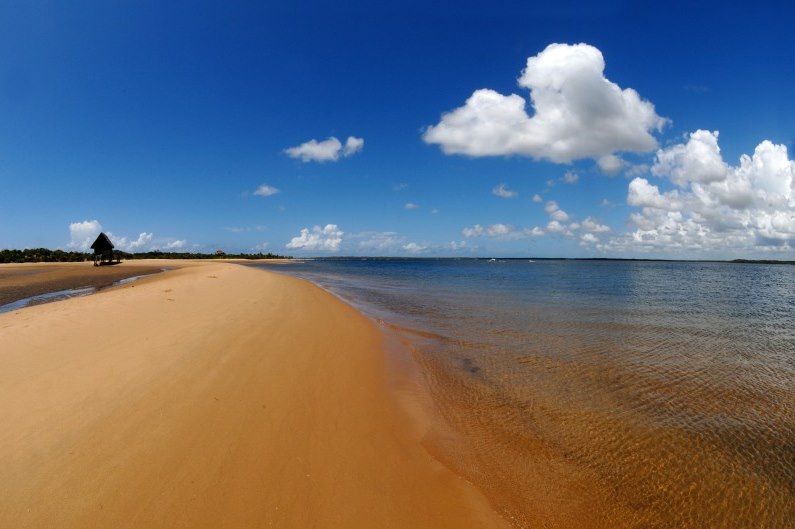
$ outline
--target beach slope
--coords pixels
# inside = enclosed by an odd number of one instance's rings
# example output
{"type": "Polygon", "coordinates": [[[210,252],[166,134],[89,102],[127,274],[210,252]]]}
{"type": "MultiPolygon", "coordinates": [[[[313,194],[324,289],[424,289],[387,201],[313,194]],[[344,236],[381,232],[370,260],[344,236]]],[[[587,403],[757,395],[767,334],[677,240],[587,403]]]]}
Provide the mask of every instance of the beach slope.
{"type": "Polygon", "coordinates": [[[429,528],[506,527],[478,490],[429,456],[421,447],[416,432],[390,392],[381,335],[371,322],[331,295],[306,282],[286,276],[227,263],[210,262],[175,270],[90,296],[32,307],[0,315],[0,516],[0,526],[22,528],[253,528],[362,527],[429,528]]]}

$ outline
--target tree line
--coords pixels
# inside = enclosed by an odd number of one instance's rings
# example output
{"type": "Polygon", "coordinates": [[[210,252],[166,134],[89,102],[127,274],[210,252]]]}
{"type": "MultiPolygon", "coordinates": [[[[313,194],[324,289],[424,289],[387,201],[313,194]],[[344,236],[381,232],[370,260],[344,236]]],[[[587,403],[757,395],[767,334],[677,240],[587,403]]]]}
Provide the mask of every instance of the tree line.
{"type": "MultiPolygon", "coordinates": [[[[79,262],[92,260],[94,253],[57,250],[53,250],[45,248],[34,248],[30,249],[0,249],[0,263],[56,262],[79,262]]],[[[114,256],[118,256],[123,260],[152,259],[254,259],[288,259],[292,257],[270,253],[244,253],[230,254],[219,252],[210,254],[202,253],[176,252],[151,251],[147,252],[131,253],[120,251],[114,251],[114,256]]]]}

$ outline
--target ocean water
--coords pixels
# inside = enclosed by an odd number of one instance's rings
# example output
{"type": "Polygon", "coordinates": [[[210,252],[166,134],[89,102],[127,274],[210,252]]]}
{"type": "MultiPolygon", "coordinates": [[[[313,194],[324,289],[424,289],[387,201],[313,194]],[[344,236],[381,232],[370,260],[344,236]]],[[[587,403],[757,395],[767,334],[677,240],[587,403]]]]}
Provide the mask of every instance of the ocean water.
{"type": "Polygon", "coordinates": [[[319,259],[292,264],[277,270],[316,282],[390,327],[408,345],[430,395],[435,420],[424,444],[433,455],[480,487],[496,507],[520,527],[795,528],[795,266],[718,263],[535,260],[415,259],[319,259]]]}

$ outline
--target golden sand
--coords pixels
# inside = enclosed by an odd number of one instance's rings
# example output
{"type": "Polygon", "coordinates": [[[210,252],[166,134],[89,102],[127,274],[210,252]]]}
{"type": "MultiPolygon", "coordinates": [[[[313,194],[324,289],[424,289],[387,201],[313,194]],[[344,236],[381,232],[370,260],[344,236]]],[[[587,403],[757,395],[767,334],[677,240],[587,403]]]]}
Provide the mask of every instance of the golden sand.
{"type": "Polygon", "coordinates": [[[211,262],[190,265],[95,295],[27,308],[0,316],[0,527],[28,528],[271,528],[426,528],[507,527],[476,488],[436,461],[422,448],[415,426],[390,391],[381,334],[369,320],[321,289],[298,279],[228,263],[211,262]]]}

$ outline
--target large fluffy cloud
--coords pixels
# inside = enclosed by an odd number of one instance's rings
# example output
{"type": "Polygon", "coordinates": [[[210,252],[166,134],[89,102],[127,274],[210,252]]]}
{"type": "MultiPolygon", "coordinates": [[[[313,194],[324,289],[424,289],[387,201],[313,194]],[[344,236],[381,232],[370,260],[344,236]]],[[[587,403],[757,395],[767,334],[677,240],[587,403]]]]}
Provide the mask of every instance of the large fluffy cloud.
{"type": "Polygon", "coordinates": [[[742,155],[738,165],[732,167],[723,160],[718,143],[719,133],[699,130],[690,134],[688,141],[659,150],[651,170],[653,175],[670,181],[675,189],[661,192],[658,186],[643,178],[634,178],[629,185],[627,203],[640,209],[630,217],[636,229],[622,237],[614,239],[607,245],[606,249],[677,249],[695,252],[717,250],[760,250],[791,249],[795,238],[795,162],[789,159],[786,147],[765,140],[756,147],[752,155],[742,155]]]}
{"type": "Polygon", "coordinates": [[[83,251],[87,250],[102,230],[101,224],[96,220],[85,220],[78,222],[74,222],[69,225],[70,241],[67,245],[68,248],[83,251]]]}
{"type": "Polygon", "coordinates": [[[364,145],[364,140],[353,136],[349,136],[344,145],[337,138],[332,136],[325,140],[321,141],[313,139],[294,147],[286,148],[284,153],[293,158],[297,158],[304,162],[323,162],[336,161],[343,157],[348,157],[362,150],[364,145]]]}
{"type": "Polygon", "coordinates": [[[344,233],[336,224],[328,224],[322,228],[316,225],[312,229],[306,228],[301,229],[300,234],[292,239],[286,246],[289,249],[316,251],[326,251],[335,252],[339,250],[344,233]]]}
{"type": "Polygon", "coordinates": [[[652,168],[652,174],[668,178],[680,187],[685,187],[691,182],[707,183],[721,181],[725,179],[730,169],[727,164],[723,161],[718,144],[718,132],[711,132],[704,130],[698,130],[691,134],[687,143],[674,145],[658,152],[656,162],[652,168]]]}
{"type": "Polygon", "coordinates": [[[521,155],[563,163],[584,158],[604,159],[608,170],[614,168],[615,160],[606,157],[618,152],[649,152],[658,146],[651,132],[660,130],[668,120],[657,115],[653,103],[642,99],[636,91],[630,88],[623,89],[604,77],[605,62],[601,52],[595,47],[585,44],[550,44],[545,50],[527,60],[527,64],[518,81],[521,87],[529,89],[534,115],[528,115],[524,98],[516,94],[504,95],[490,89],[476,90],[462,106],[443,115],[439,123],[426,129],[423,138],[426,142],[439,145],[446,154],[462,154],[472,156],[521,155]]]}

